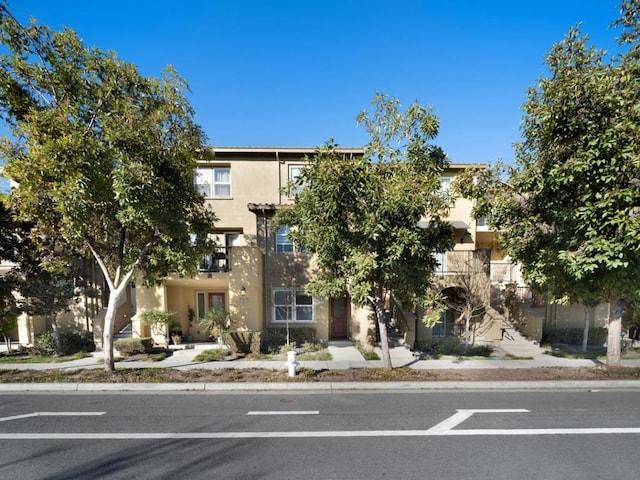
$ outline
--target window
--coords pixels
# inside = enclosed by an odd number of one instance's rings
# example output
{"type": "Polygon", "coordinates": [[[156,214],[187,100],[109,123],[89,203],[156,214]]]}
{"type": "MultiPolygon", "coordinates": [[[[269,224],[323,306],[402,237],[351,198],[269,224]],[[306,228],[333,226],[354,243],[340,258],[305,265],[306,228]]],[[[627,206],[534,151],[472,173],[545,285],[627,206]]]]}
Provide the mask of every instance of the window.
{"type": "Polygon", "coordinates": [[[206,168],[197,168],[195,172],[195,184],[198,192],[206,198],[231,198],[231,171],[230,167],[208,167],[206,168]]]}
{"type": "Polygon", "coordinates": [[[299,182],[298,178],[304,166],[299,165],[295,166],[291,165],[293,166],[289,166],[289,180],[292,184],[292,188],[290,192],[290,196],[293,197],[299,193],[302,189],[302,184],[297,182],[299,182]]]}
{"type": "Polygon", "coordinates": [[[432,338],[442,338],[446,336],[447,327],[446,316],[446,312],[442,312],[440,317],[440,321],[432,327],[432,338]]]}
{"type": "Polygon", "coordinates": [[[450,188],[452,178],[450,177],[441,177],[440,180],[440,190],[443,192],[448,192],[450,188]]]}
{"type": "Polygon", "coordinates": [[[434,256],[438,265],[436,268],[435,272],[441,274],[448,272],[447,257],[447,252],[436,252],[434,256]]]}
{"type": "Polygon", "coordinates": [[[296,251],[301,252],[305,251],[305,247],[296,245],[289,239],[289,234],[291,230],[289,226],[280,226],[277,230],[275,235],[276,239],[275,244],[276,252],[294,252],[296,251]]]}
{"type": "Polygon", "coordinates": [[[314,311],[313,298],[301,289],[291,289],[277,288],[273,290],[273,322],[315,322],[314,311]]]}

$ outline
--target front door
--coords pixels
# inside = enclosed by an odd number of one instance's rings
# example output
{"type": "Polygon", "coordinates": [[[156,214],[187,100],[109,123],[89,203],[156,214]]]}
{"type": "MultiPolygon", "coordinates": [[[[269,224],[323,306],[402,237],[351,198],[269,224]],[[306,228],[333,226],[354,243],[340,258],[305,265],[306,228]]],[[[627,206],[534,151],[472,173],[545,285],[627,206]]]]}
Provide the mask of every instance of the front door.
{"type": "Polygon", "coordinates": [[[225,294],[216,292],[208,292],[208,310],[216,309],[225,310],[225,294]]]}
{"type": "Polygon", "coordinates": [[[347,298],[330,298],[330,339],[344,339],[348,337],[348,309],[349,303],[347,298]]]}

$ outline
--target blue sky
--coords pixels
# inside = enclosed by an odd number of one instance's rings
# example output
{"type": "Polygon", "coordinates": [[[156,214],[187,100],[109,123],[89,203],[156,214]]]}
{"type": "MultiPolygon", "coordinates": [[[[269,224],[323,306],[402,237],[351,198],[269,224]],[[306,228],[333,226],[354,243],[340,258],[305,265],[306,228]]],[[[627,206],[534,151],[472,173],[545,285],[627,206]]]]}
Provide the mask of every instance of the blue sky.
{"type": "Polygon", "coordinates": [[[487,0],[483,1],[401,0],[300,0],[296,1],[220,0],[9,0],[11,10],[23,22],[31,16],[57,30],[66,25],[77,32],[87,45],[117,52],[121,59],[136,64],[144,75],[157,76],[166,65],[172,64],[192,88],[190,100],[212,146],[319,146],[331,137],[342,146],[362,146],[367,136],[354,117],[368,105],[376,91],[396,96],[405,106],[416,100],[433,107],[441,122],[440,134],[434,142],[444,148],[453,163],[512,161],[527,87],[533,85],[544,71],[543,59],[553,43],[560,41],[572,25],[583,21],[583,29],[597,46],[613,50],[616,33],[608,27],[619,14],[618,0],[487,0]]]}

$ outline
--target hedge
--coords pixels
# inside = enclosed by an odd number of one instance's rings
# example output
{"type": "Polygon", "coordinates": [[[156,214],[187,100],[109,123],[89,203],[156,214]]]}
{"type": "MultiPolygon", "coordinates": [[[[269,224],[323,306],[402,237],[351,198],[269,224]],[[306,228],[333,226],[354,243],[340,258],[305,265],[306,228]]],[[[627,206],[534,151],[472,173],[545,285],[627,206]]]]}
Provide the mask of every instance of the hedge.
{"type": "MultiPolygon", "coordinates": [[[[582,328],[546,328],[543,333],[541,342],[554,345],[559,344],[578,345],[582,344],[584,329],[582,328]]],[[[589,345],[594,345],[601,346],[605,344],[607,339],[608,331],[606,328],[600,327],[593,327],[589,329],[588,342],[589,345]]]]}
{"type": "Polygon", "coordinates": [[[144,337],[140,338],[128,338],[116,340],[114,343],[114,347],[123,357],[147,353],[151,351],[154,345],[153,339],[150,337],[144,337]]]}
{"type": "MultiPolygon", "coordinates": [[[[96,347],[93,336],[93,332],[74,330],[65,330],[60,331],[61,355],[72,355],[79,352],[91,352],[95,351],[96,347]]],[[[56,355],[57,353],[54,335],[53,331],[49,331],[36,335],[32,351],[38,355],[56,355]]]]}
{"type": "MultiPolygon", "coordinates": [[[[289,334],[290,342],[299,346],[305,343],[315,343],[315,327],[289,327],[289,334]]],[[[267,339],[269,344],[273,346],[280,346],[286,344],[287,332],[286,327],[272,327],[267,329],[267,339]]]]}
{"type": "Polygon", "coordinates": [[[238,353],[248,354],[249,353],[258,354],[260,351],[262,332],[260,331],[229,331],[224,333],[223,338],[225,344],[228,345],[234,355],[238,353]]]}

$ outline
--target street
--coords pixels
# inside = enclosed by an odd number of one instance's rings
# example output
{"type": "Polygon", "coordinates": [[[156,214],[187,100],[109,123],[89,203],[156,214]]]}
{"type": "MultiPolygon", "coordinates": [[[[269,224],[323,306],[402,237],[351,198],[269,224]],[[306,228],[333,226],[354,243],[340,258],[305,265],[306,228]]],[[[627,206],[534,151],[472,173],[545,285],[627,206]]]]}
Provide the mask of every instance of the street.
{"type": "Polygon", "coordinates": [[[0,479],[154,479],[165,478],[330,479],[424,478],[433,479],[637,479],[639,472],[640,423],[638,391],[584,391],[448,392],[424,392],[309,394],[290,392],[239,394],[202,393],[0,394],[0,479]]]}

